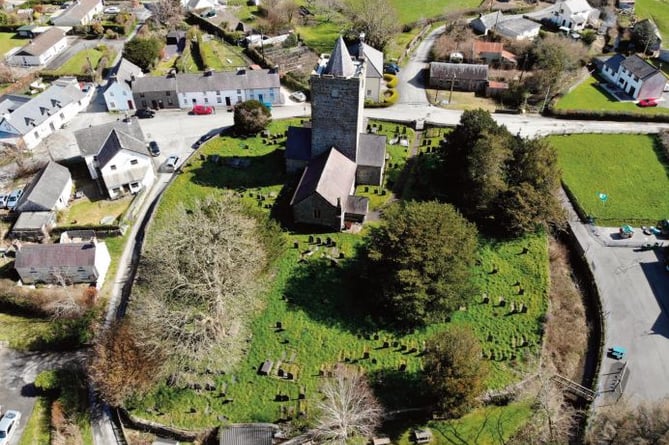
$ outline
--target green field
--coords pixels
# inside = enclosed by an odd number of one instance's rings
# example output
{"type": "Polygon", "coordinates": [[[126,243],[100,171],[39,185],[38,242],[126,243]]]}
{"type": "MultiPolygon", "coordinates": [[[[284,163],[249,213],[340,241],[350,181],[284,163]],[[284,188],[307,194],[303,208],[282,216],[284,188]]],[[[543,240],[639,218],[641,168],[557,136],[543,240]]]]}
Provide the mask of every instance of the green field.
{"type": "Polygon", "coordinates": [[[659,30],[665,40],[669,37],[669,6],[665,0],[638,0],[635,4],[635,12],[638,19],[648,18],[652,18],[659,30]]]}
{"type": "Polygon", "coordinates": [[[628,112],[644,114],[648,114],[669,113],[669,108],[661,107],[638,107],[634,102],[622,102],[615,100],[596,85],[597,79],[591,76],[568,94],[559,99],[554,108],[561,110],[587,110],[598,111],[621,112],[628,112]]]}
{"type": "MultiPolygon", "coordinates": [[[[199,391],[162,384],[139,400],[134,400],[128,407],[137,415],[164,423],[193,428],[218,424],[221,414],[232,422],[273,422],[303,413],[309,419],[313,400],[324,375],[343,363],[358,367],[366,372],[384,403],[391,408],[416,407],[425,403],[421,382],[422,352],[425,340],[445,325],[437,324],[405,334],[383,330],[360,312],[356,295],[354,254],[362,236],[345,233],[318,233],[311,236],[287,233],[287,247],[270,272],[268,288],[264,296],[265,308],[252,323],[252,335],[246,358],[234,369],[224,373],[201,374],[200,378],[213,384],[215,391],[199,391]],[[258,376],[258,368],[267,359],[275,364],[270,376],[258,376]],[[337,247],[329,247],[317,243],[331,237],[337,247]],[[293,375],[293,380],[279,377],[278,368],[293,375]],[[278,395],[289,395],[289,401],[275,401],[278,395]],[[324,255],[339,258],[337,267],[324,255]]],[[[475,276],[483,291],[453,316],[453,322],[472,325],[481,340],[492,369],[488,382],[490,388],[500,388],[516,380],[520,373],[533,369],[540,346],[540,320],[547,306],[547,251],[545,234],[505,243],[493,243],[482,240],[475,276]],[[521,301],[528,310],[520,310],[521,301]],[[501,305],[498,296],[505,296],[501,305]]],[[[228,136],[218,137],[205,144],[164,194],[154,225],[160,226],[165,215],[180,202],[188,202],[230,189],[253,209],[261,213],[277,211],[276,203],[290,199],[291,190],[284,190],[282,136],[289,122],[272,122],[269,130],[276,138],[234,139],[228,136]],[[247,158],[251,163],[245,170],[228,167],[224,161],[232,157],[247,158]],[[223,162],[214,163],[210,155],[222,156],[223,162]]]]}
{"type": "MultiPolygon", "coordinates": [[[[88,48],[77,53],[69,59],[60,67],[50,73],[54,75],[82,75],[89,74],[91,66],[96,69],[104,54],[104,52],[96,48],[88,48]]],[[[111,63],[114,57],[113,50],[110,50],[107,63],[111,63]]]]}
{"type": "Polygon", "coordinates": [[[435,0],[389,0],[396,10],[401,23],[411,23],[423,18],[428,18],[437,17],[449,12],[454,12],[454,11],[479,7],[481,3],[479,0],[445,0],[441,1],[435,0]]]}
{"type": "Polygon", "coordinates": [[[200,50],[204,53],[204,57],[210,65],[212,65],[208,67],[218,71],[234,70],[238,67],[243,67],[249,65],[238,49],[222,42],[213,39],[208,41],[203,41],[200,50]]]}
{"type": "Polygon", "coordinates": [[[644,135],[603,135],[585,134],[583,135],[553,136],[548,139],[557,148],[563,181],[570,189],[586,213],[597,217],[600,225],[616,226],[622,223],[653,224],[669,215],[669,202],[666,198],[669,185],[667,166],[662,155],[656,145],[656,137],[644,135]],[[603,204],[598,197],[599,192],[608,194],[608,200],[603,204]]]}
{"type": "Polygon", "coordinates": [[[10,50],[17,47],[21,47],[29,43],[29,39],[24,39],[16,38],[16,33],[10,32],[2,32],[0,35],[0,54],[4,55],[10,50]]]}
{"type": "Polygon", "coordinates": [[[346,23],[340,16],[330,21],[325,21],[324,19],[315,25],[305,26],[296,26],[296,30],[299,36],[307,46],[317,53],[327,53],[331,52],[337,39],[342,33],[346,27],[346,23]]]}

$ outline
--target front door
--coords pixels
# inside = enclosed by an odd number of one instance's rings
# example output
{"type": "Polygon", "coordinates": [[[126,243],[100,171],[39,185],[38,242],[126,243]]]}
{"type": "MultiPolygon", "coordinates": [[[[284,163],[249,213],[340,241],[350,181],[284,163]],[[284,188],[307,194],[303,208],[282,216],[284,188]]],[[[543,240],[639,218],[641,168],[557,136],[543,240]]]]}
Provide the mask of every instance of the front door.
{"type": "Polygon", "coordinates": [[[156,100],[152,100],[152,108],[154,109],[158,109],[158,104],[156,100]]]}
{"type": "Polygon", "coordinates": [[[134,105],[132,100],[128,100],[127,103],[128,103],[128,107],[131,111],[132,110],[134,109],[134,105]]]}
{"type": "Polygon", "coordinates": [[[263,96],[264,95],[260,94],[258,95],[258,99],[260,103],[264,103],[263,96]]]}
{"type": "Polygon", "coordinates": [[[231,101],[230,97],[225,97],[225,103],[227,107],[230,107],[231,105],[231,101]]]}

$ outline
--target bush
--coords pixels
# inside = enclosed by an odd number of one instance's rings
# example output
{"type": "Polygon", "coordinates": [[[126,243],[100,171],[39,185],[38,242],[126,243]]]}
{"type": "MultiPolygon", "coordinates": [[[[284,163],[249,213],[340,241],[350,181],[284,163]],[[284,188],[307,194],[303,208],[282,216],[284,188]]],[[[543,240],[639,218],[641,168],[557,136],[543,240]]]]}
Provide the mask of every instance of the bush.
{"type": "Polygon", "coordinates": [[[384,103],[388,104],[392,104],[396,103],[399,98],[399,94],[397,90],[393,88],[392,88],[387,91],[385,96],[384,99],[384,103]]]}
{"type": "Polygon", "coordinates": [[[45,394],[54,393],[58,391],[60,386],[59,381],[58,372],[53,370],[48,370],[40,372],[35,379],[34,384],[37,390],[45,394]]]}
{"type": "Polygon", "coordinates": [[[385,74],[384,73],[383,78],[387,83],[388,88],[394,88],[398,85],[398,80],[397,76],[390,74],[385,74]]]}
{"type": "Polygon", "coordinates": [[[234,129],[237,134],[256,134],[265,129],[271,121],[271,113],[268,108],[257,100],[250,100],[237,104],[234,108],[234,129]]]}

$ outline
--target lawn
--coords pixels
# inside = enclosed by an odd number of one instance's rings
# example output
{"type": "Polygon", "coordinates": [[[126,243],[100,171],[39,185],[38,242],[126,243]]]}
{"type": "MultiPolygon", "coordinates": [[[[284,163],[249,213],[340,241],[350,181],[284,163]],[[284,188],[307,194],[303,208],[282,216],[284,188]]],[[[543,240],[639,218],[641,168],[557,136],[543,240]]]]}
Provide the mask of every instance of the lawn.
{"type": "Polygon", "coordinates": [[[177,55],[165,60],[161,60],[154,68],[151,72],[151,76],[160,76],[165,75],[173,68],[178,57],[177,55]]]}
{"type": "Polygon", "coordinates": [[[19,445],[24,445],[45,444],[50,443],[50,417],[49,413],[50,409],[50,402],[44,397],[38,397],[32,412],[24,428],[19,445]]]}
{"type": "Polygon", "coordinates": [[[0,35],[0,54],[4,55],[13,48],[20,47],[25,45],[29,43],[29,39],[21,39],[16,37],[16,33],[10,32],[2,32],[0,35]]]}
{"type": "Polygon", "coordinates": [[[648,18],[652,18],[659,30],[665,40],[669,37],[669,5],[663,0],[638,0],[635,4],[635,12],[638,19],[648,18]]]}
{"type": "MultiPolygon", "coordinates": [[[[71,75],[86,74],[90,72],[90,67],[97,68],[99,62],[104,54],[104,52],[95,48],[88,48],[77,53],[65,62],[63,65],[53,72],[54,75],[71,75]]],[[[108,63],[110,63],[113,58],[113,54],[110,55],[108,63]]]]}
{"type": "Polygon", "coordinates": [[[85,197],[79,199],[75,201],[64,211],[63,220],[65,224],[92,225],[100,224],[103,217],[111,216],[117,219],[124,213],[132,201],[133,196],[127,196],[116,200],[100,199],[93,201],[85,197]]]}
{"type": "MultiPolygon", "coordinates": [[[[360,313],[355,276],[355,250],[363,237],[346,233],[291,234],[287,232],[288,246],[266,278],[268,287],[264,297],[265,307],[253,322],[247,356],[233,369],[211,374],[202,373],[199,377],[213,385],[215,391],[198,391],[161,384],[128,407],[137,415],[159,422],[193,428],[219,424],[222,415],[231,422],[269,422],[311,415],[311,406],[324,376],[343,363],[364,369],[382,400],[389,408],[406,408],[425,405],[421,382],[422,354],[425,340],[444,325],[438,324],[404,334],[384,330],[360,313]],[[270,376],[258,376],[259,365],[269,359],[275,364],[270,376]],[[336,266],[325,256],[339,258],[336,266]],[[287,401],[276,401],[285,394],[287,401]],[[325,246],[327,237],[333,242],[325,246]]],[[[546,308],[547,270],[546,236],[538,235],[506,243],[482,242],[475,277],[483,291],[453,317],[453,323],[471,324],[483,343],[483,348],[493,367],[488,383],[491,388],[499,388],[517,379],[520,373],[530,371],[540,345],[540,320],[546,308]],[[504,305],[499,303],[498,296],[505,296],[504,305]],[[486,303],[483,294],[491,295],[486,303]],[[520,310],[521,302],[528,310],[520,310]]],[[[204,145],[164,194],[154,224],[158,225],[178,202],[189,202],[226,188],[234,190],[241,199],[259,212],[275,212],[278,204],[290,198],[290,188],[284,190],[282,136],[289,122],[273,122],[269,131],[279,138],[251,138],[240,140],[225,136],[216,138],[204,145]],[[246,170],[228,167],[225,161],[235,157],[251,160],[246,170]]]]}
{"type": "Polygon", "coordinates": [[[343,18],[339,17],[327,21],[322,17],[317,17],[318,23],[314,25],[306,26],[296,26],[297,33],[307,46],[317,53],[330,53],[332,50],[337,39],[345,29],[347,23],[343,18]]]}
{"type": "Polygon", "coordinates": [[[476,93],[469,92],[453,91],[451,95],[450,90],[439,90],[427,89],[426,94],[431,103],[436,104],[442,108],[449,109],[468,110],[483,109],[492,112],[498,107],[497,103],[491,98],[479,97],[474,94],[476,93]]]}
{"type": "Polygon", "coordinates": [[[560,110],[586,110],[616,112],[625,112],[645,114],[669,113],[669,108],[661,107],[647,107],[649,108],[638,107],[634,102],[622,102],[615,100],[596,85],[598,81],[595,77],[591,76],[568,94],[559,99],[554,108],[560,110]]]}
{"type": "Polygon", "coordinates": [[[480,7],[481,3],[479,0],[390,0],[390,4],[393,5],[402,24],[411,23],[423,18],[431,18],[440,16],[453,11],[480,7]]]}
{"type": "Polygon", "coordinates": [[[658,219],[665,218],[669,215],[669,203],[666,198],[669,181],[666,162],[656,146],[658,142],[654,136],[644,135],[603,135],[585,134],[583,135],[553,136],[548,139],[557,148],[563,181],[575,196],[579,204],[587,214],[595,216],[601,225],[617,226],[622,223],[655,224],[658,219]],[[608,198],[604,204],[598,197],[599,192],[607,194],[608,198]]]}
{"type": "Polygon", "coordinates": [[[244,67],[248,65],[248,63],[237,47],[233,47],[223,42],[213,39],[207,41],[203,41],[200,50],[205,53],[204,58],[208,61],[211,66],[209,67],[217,71],[226,71],[234,70],[238,67],[244,67]]]}

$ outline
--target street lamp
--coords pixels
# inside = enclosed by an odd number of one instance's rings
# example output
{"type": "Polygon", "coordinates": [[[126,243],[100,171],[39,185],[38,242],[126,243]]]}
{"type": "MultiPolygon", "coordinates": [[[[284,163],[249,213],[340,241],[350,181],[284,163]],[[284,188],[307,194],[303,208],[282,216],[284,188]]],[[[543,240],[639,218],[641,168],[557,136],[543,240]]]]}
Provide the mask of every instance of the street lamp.
{"type": "Polygon", "coordinates": [[[450,105],[451,103],[453,91],[455,79],[456,76],[455,73],[452,73],[451,83],[449,97],[448,104],[450,105]]]}

